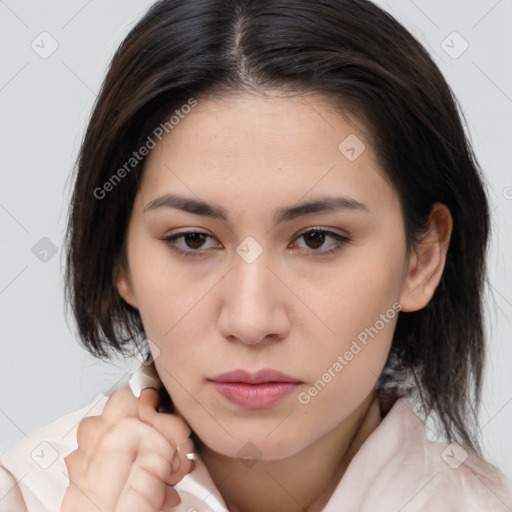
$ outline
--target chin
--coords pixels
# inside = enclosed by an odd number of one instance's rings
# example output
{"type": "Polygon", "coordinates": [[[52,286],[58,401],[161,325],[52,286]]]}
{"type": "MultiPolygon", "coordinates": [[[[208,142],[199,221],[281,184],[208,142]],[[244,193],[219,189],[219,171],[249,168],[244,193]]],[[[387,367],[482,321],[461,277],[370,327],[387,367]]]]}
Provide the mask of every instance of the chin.
{"type": "Polygon", "coordinates": [[[280,436],[272,434],[270,436],[268,428],[265,432],[253,433],[252,435],[245,432],[231,432],[234,437],[230,437],[226,434],[220,437],[208,435],[202,437],[196,430],[196,433],[202,442],[211,450],[226,457],[241,459],[246,461],[249,468],[251,464],[260,460],[272,461],[285,459],[298,453],[306,447],[307,443],[299,441],[296,435],[289,435],[285,433],[280,436]]]}

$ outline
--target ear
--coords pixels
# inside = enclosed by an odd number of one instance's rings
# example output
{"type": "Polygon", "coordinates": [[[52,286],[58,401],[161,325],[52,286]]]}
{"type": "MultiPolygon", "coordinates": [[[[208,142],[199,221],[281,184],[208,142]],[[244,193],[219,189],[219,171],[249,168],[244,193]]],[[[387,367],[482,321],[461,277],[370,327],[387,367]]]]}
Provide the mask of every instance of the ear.
{"type": "Polygon", "coordinates": [[[440,281],[444,268],[453,226],[453,220],[449,210],[443,203],[436,203],[432,206],[429,216],[429,224],[426,233],[416,247],[412,249],[407,272],[403,285],[400,300],[402,311],[416,311],[425,307],[431,299],[440,281]]]}
{"type": "Polygon", "coordinates": [[[126,268],[126,265],[120,265],[116,271],[115,276],[116,274],[115,281],[117,290],[119,294],[128,304],[137,309],[137,304],[134,293],[131,278],[129,272],[126,268]]]}

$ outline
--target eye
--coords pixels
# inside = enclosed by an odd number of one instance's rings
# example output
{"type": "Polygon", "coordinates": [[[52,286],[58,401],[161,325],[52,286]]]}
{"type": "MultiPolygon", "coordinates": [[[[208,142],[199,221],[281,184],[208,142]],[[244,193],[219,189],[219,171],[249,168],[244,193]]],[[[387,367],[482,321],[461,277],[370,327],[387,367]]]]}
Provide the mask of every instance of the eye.
{"type": "Polygon", "coordinates": [[[197,249],[203,248],[205,240],[212,237],[206,233],[195,231],[190,231],[173,235],[162,239],[174,251],[185,256],[203,256],[197,249]],[[185,245],[177,243],[180,238],[185,245]]]}
{"type": "MultiPolygon", "coordinates": [[[[321,228],[313,228],[300,234],[296,239],[302,238],[307,241],[306,254],[314,256],[326,256],[330,254],[334,254],[346,244],[350,242],[352,238],[321,228]],[[327,249],[317,250],[324,245],[329,238],[335,241],[327,249]]],[[[205,232],[193,231],[189,231],[176,234],[162,239],[173,251],[186,257],[200,257],[205,255],[206,250],[200,250],[205,248],[205,242],[213,237],[205,232]]]]}
{"type": "Polygon", "coordinates": [[[330,254],[334,254],[346,244],[350,242],[352,238],[321,228],[313,228],[300,234],[297,239],[303,238],[307,242],[306,252],[310,255],[317,257],[318,256],[326,256],[330,254]],[[330,244],[330,248],[322,250],[316,250],[320,247],[322,247],[329,238],[333,239],[335,243],[330,244]]]}

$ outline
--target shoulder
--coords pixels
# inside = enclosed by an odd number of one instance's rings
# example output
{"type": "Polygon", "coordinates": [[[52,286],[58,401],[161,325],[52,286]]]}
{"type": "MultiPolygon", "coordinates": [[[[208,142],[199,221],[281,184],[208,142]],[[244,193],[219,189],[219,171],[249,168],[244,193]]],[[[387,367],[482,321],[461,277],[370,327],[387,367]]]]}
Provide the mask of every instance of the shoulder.
{"type": "Polygon", "coordinates": [[[388,427],[395,426],[401,434],[402,442],[388,460],[389,489],[398,488],[403,494],[402,512],[433,511],[440,512],[458,510],[469,512],[503,512],[512,510],[512,485],[496,467],[478,456],[475,452],[457,443],[448,444],[427,439],[425,423],[414,413],[412,403],[406,398],[401,400],[394,406],[388,427]]]}
{"type": "MultiPolygon", "coordinates": [[[[26,505],[26,510],[51,511],[59,510],[66,489],[69,483],[64,458],[77,448],[76,431],[81,420],[87,416],[100,415],[109,397],[100,392],[89,404],[82,408],[67,414],[46,425],[32,432],[4,453],[0,459],[1,477],[4,486],[10,486],[14,481],[15,489],[14,493],[9,499],[20,505],[24,501],[26,505]]],[[[0,511],[3,504],[0,500],[0,511]]]]}
{"type": "MultiPolygon", "coordinates": [[[[351,462],[335,493],[332,505],[348,504],[348,510],[389,512],[399,510],[403,512],[452,512],[457,509],[466,512],[510,512],[512,508],[512,486],[498,469],[457,443],[448,444],[432,441],[427,438],[425,424],[414,412],[411,402],[406,397],[396,402],[376,430],[372,433],[351,462]]],[[[336,510],[327,508],[325,512],[336,510]]]]}
{"type": "Polygon", "coordinates": [[[27,508],[15,477],[7,470],[0,465],[0,511],[19,512],[28,512],[27,508]]]}
{"type": "Polygon", "coordinates": [[[469,512],[504,512],[512,510],[512,485],[498,469],[472,452],[455,443],[449,445],[438,443],[433,443],[432,449],[434,456],[440,457],[443,462],[435,470],[432,475],[432,487],[431,494],[436,496],[443,497],[444,502],[438,498],[440,503],[445,503],[443,510],[451,510],[456,505],[469,512]]]}

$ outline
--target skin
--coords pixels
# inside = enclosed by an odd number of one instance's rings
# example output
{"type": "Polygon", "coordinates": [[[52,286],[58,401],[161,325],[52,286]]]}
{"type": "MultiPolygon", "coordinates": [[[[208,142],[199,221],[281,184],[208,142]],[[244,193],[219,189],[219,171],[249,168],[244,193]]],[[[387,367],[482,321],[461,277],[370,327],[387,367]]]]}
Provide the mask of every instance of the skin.
{"type": "Polygon", "coordinates": [[[182,501],[172,486],[176,484],[193,469],[193,463],[186,458],[182,450],[177,450],[177,440],[187,439],[191,428],[175,415],[158,413],[156,409],[160,402],[159,393],[153,389],[144,389],[137,400],[128,385],[113,394],[106,403],[101,416],[88,416],[80,422],[77,431],[78,448],[64,458],[70,482],[62,501],[60,512],[152,512],[171,509],[182,501]]]}
{"type": "Polygon", "coordinates": [[[153,343],[156,368],[178,411],[202,441],[202,458],[231,511],[316,511],[325,505],[355,453],[381,420],[374,388],[390,350],[397,314],[306,404],[299,402],[298,393],[310,389],[365,328],[371,326],[397,302],[405,312],[425,308],[441,278],[453,223],[448,208],[438,203],[432,208],[428,233],[415,249],[407,254],[402,212],[396,192],[385,179],[367,136],[357,120],[342,116],[317,95],[289,97],[268,93],[199,100],[198,105],[150,152],[133,208],[127,235],[127,266],[117,274],[119,295],[140,312],[147,336],[153,343]],[[269,409],[243,410],[220,396],[206,379],[237,367],[253,371],[263,368],[274,368],[303,381],[299,389],[269,409]],[[276,224],[273,219],[275,209],[334,194],[347,196],[365,204],[369,211],[347,209],[311,214],[276,224]],[[171,208],[147,208],[153,200],[171,193],[220,205],[230,214],[227,222],[171,208]],[[316,257],[308,253],[336,249],[336,239],[300,235],[316,227],[352,238],[334,253],[316,257]],[[367,148],[352,162],[337,147],[349,134],[355,134],[367,148]],[[235,251],[247,236],[257,241],[263,252],[250,264],[235,251]],[[261,457],[250,467],[241,460],[239,452],[248,442],[256,446],[261,457]],[[162,238],[194,229],[210,236],[181,238],[168,245],[162,238]],[[204,255],[185,257],[173,251],[172,246],[204,255]]]}

